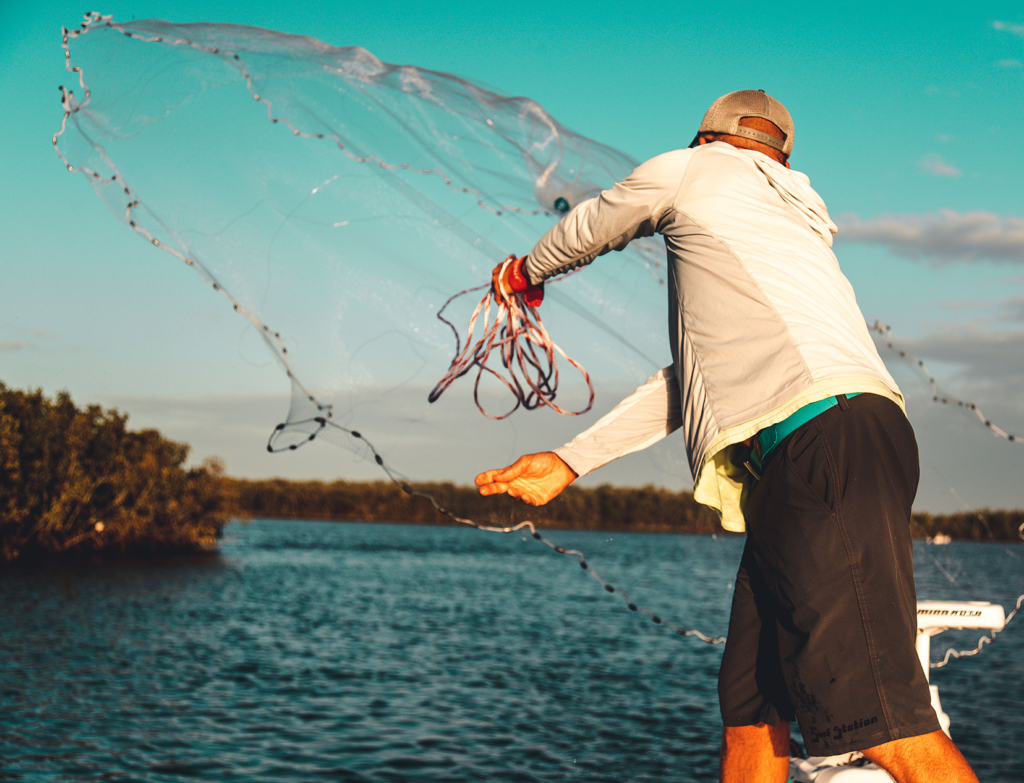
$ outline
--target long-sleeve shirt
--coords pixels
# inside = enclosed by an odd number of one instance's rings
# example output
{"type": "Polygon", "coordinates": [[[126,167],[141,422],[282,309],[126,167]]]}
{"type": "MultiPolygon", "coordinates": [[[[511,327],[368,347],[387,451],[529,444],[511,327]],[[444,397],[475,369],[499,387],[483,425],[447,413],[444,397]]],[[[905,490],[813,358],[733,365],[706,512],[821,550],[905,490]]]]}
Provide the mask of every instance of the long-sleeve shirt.
{"type": "Polygon", "coordinates": [[[595,425],[555,452],[581,476],[620,456],[643,449],[681,427],[695,485],[695,500],[717,509],[727,530],[744,530],[742,504],[751,477],[741,465],[736,445],[807,404],[839,393],[872,392],[904,405],[899,389],[881,361],[851,288],[831,249],[835,227],[806,176],[780,165],[763,154],[718,143],[663,154],[639,166],[629,177],[598,196],[576,206],[536,244],[523,267],[533,284],[589,263],[603,253],[624,248],[634,237],[663,235],[667,251],[670,341],[674,364],[658,372],[595,425]]]}

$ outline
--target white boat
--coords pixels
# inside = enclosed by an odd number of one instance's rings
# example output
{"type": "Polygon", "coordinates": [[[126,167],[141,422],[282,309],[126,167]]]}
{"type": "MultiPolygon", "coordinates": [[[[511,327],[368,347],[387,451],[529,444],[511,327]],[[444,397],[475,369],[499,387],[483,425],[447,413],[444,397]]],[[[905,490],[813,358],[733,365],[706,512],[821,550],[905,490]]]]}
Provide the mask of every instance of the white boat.
{"type": "MultiPolygon", "coordinates": [[[[930,669],[930,638],[950,629],[972,629],[1001,631],[1006,623],[1003,606],[982,602],[942,601],[919,601],[917,605],[918,629],[916,648],[927,679],[930,669]]],[[[867,760],[862,754],[854,752],[838,756],[801,758],[790,758],[790,780],[796,783],[891,783],[891,779],[886,772],[867,760]]],[[[941,707],[937,686],[930,684],[931,702],[943,731],[950,736],[950,719],[941,707]]]]}
{"type": "Polygon", "coordinates": [[[939,532],[933,537],[926,537],[926,543],[934,545],[946,545],[952,543],[952,537],[946,534],[939,532]]]}

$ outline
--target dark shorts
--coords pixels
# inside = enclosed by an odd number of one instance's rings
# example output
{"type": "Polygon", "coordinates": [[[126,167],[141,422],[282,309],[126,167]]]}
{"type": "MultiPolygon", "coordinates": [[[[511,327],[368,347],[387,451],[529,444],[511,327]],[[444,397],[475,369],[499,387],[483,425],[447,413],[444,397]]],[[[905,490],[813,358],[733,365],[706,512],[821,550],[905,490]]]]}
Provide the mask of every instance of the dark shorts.
{"type": "Polygon", "coordinates": [[[747,538],[736,583],[729,630],[719,678],[720,705],[726,727],[797,719],[810,755],[834,755],[939,730],[925,676],[915,651],[916,605],[909,520],[919,478],[918,450],[913,430],[898,405],[878,395],[862,394],[831,408],[792,433],[773,454],[745,506],[747,538]]]}

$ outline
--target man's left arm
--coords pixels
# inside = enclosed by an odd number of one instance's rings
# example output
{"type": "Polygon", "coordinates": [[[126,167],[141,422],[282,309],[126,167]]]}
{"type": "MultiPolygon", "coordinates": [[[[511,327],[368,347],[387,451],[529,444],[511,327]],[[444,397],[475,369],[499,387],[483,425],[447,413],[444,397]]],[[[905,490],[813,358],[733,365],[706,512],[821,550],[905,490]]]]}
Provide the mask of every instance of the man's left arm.
{"type": "Polygon", "coordinates": [[[579,204],[546,233],[529,253],[522,269],[531,284],[538,285],[547,279],[590,263],[596,257],[612,250],[621,250],[635,237],[652,236],[657,230],[661,219],[673,203],[680,186],[691,151],[679,150],[655,157],[635,169],[628,177],[600,195],[579,204]]]}

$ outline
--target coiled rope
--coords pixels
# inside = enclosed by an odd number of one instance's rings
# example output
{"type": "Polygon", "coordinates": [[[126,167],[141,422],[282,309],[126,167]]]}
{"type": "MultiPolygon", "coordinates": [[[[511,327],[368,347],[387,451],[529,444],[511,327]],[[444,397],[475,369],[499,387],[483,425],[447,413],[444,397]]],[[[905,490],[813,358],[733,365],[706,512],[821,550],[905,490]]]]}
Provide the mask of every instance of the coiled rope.
{"type": "MultiPolygon", "coordinates": [[[[590,376],[582,366],[566,354],[553,340],[544,326],[537,308],[528,304],[523,293],[492,294],[491,285],[487,284],[461,291],[448,299],[436,316],[452,330],[456,340],[456,354],[447,371],[428,396],[429,402],[434,403],[457,379],[477,368],[474,384],[474,401],[481,413],[494,420],[504,420],[520,407],[530,410],[544,406],[564,415],[582,415],[591,410],[595,394],[590,376]],[[555,403],[559,379],[556,353],[565,359],[584,377],[590,396],[585,407],[577,411],[566,410],[555,403]],[[515,398],[515,405],[503,415],[493,415],[484,408],[479,398],[480,384],[485,372],[498,379],[515,398]],[[458,329],[443,315],[446,309],[457,297],[487,289],[470,318],[464,348],[458,329]],[[496,349],[507,377],[487,363],[496,349]],[[474,336],[482,312],[482,336],[474,343],[474,336]],[[496,303],[494,321],[490,321],[492,300],[496,303]]],[[[516,258],[510,255],[501,266],[501,275],[516,258]]]]}

